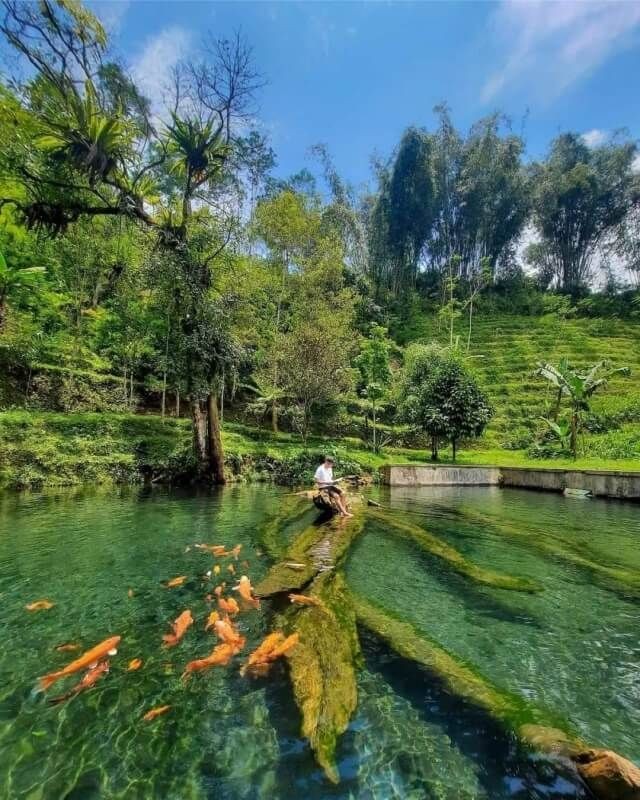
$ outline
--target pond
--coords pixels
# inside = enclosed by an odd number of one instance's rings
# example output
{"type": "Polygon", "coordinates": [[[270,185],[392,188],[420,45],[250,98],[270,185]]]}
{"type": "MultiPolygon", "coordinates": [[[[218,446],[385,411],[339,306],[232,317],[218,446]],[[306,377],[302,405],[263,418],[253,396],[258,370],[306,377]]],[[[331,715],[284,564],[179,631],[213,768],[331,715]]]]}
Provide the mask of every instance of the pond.
{"type": "MultiPolygon", "coordinates": [[[[237,663],[180,680],[186,661],[209,654],[214,637],[203,629],[209,609],[201,576],[211,562],[193,543],[243,544],[238,567],[258,583],[271,564],[260,542],[261,527],[275,515],[288,492],[270,487],[232,487],[213,493],[136,489],[0,495],[0,595],[3,607],[0,658],[0,797],[13,799],[168,798],[283,798],[421,798],[443,800],[587,797],[584,789],[567,764],[523,750],[512,736],[480,710],[447,692],[425,669],[401,658],[369,632],[361,630],[362,662],[358,675],[358,707],[336,750],[340,783],[329,784],[300,733],[300,716],[292,698],[286,664],[278,662],[266,678],[242,678],[237,663]],[[36,688],[38,677],[67,664],[76,655],[55,650],[62,643],[79,643],[84,650],[114,634],[123,637],[109,673],[92,688],[55,706],[36,688]],[[172,621],[188,607],[196,622],[176,648],[160,647],[172,621]],[[172,709],[150,724],[141,719],[148,709],[167,704],[172,709]],[[28,613],[25,604],[45,598],[56,604],[49,610],[28,613]],[[189,576],[182,586],[167,590],[161,583],[181,574],[189,576]],[[144,660],[140,670],[126,671],[133,658],[144,660]]],[[[637,506],[510,490],[441,488],[430,490],[371,490],[371,494],[398,519],[423,528],[481,567],[534,580],[542,590],[531,594],[477,585],[371,517],[348,554],[344,572],[350,589],[408,622],[495,685],[550,710],[592,745],[609,747],[640,762],[640,648],[637,601],[584,564],[640,571],[640,517],[637,506]]],[[[270,629],[269,600],[257,612],[241,614],[239,624],[250,652],[270,629]]],[[[280,533],[289,540],[315,518],[312,510],[280,533]]]]}

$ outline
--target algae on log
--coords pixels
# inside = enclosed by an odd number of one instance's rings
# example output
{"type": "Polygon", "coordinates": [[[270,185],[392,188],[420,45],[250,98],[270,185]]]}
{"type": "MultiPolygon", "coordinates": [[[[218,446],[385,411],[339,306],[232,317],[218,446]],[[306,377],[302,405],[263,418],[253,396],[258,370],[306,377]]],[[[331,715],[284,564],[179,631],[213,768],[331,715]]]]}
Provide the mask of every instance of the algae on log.
{"type": "Polygon", "coordinates": [[[524,745],[534,750],[571,759],[581,777],[598,800],[640,800],[640,770],[625,758],[611,751],[596,748],[592,750],[575,734],[566,730],[566,725],[551,718],[549,713],[527,702],[515,694],[498,689],[438,645],[419,633],[408,623],[401,621],[360,597],[349,593],[359,623],[373,632],[401,656],[424,666],[437,677],[450,692],[474,704],[515,734],[524,745]]]}
{"type": "Polygon", "coordinates": [[[287,655],[294,696],[302,716],[302,733],[309,741],[317,761],[330,781],[337,784],[339,777],[335,761],[335,752],[339,736],[345,731],[357,704],[356,666],[359,661],[360,652],[354,612],[349,602],[342,573],[326,572],[314,579],[309,594],[322,602],[319,606],[291,607],[283,614],[287,633],[299,633],[300,641],[287,655]]]}
{"type": "Polygon", "coordinates": [[[534,581],[526,578],[501,574],[482,568],[469,561],[457,550],[418,526],[409,523],[396,520],[386,512],[376,509],[369,509],[369,513],[373,518],[386,523],[393,531],[416,542],[422,549],[445,562],[454,571],[480,584],[497,588],[520,591],[531,593],[541,591],[542,587],[534,581]]]}
{"type": "Polygon", "coordinates": [[[628,597],[640,599],[640,573],[635,570],[599,563],[577,552],[570,543],[555,534],[529,527],[528,531],[517,526],[480,513],[464,511],[464,515],[467,519],[491,526],[501,535],[513,537],[527,546],[549,555],[588,572],[597,584],[606,589],[628,597]],[[527,535],[532,532],[539,532],[539,536],[527,535]]]}
{"type": "Polygon", "coordinates": [[[335,517],[323,524],[309,526],[297,537],[287,550],[284,558],[272,566],[266,576],[255,588],[256,595],[264,597],[287,591],[298,590],[305,586],[317,575],[326,570],[334,568],[357,536],[363,529],[365,520],[362,513],[349,518],[335,517]]]}
{"type": "Polygon", "coordinates": [[[304,517],[309,511],[309,507],[298,494],[283,499],[279,513],[258,531],[258,539],[260,543],[270,557],[276,559],[281,559],[286,551],[286,543],[282,534],[285,528],[304,517]]]}

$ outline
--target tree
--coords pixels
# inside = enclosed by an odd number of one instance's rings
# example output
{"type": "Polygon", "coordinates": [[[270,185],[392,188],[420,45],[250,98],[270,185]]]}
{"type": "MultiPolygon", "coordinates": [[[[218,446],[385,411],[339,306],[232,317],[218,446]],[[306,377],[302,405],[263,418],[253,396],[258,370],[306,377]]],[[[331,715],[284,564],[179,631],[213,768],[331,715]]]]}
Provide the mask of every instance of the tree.
{"type": "Polygon", "coordinates": [[[570,419],[570,425],[569,446],[574,459],[577,458],[577,439],[582,426],[583,414],[590,410],[590,401],[597,390],[605,387],[614,375],[630,375],[629,367],[611,368],[607,361],[603,360],[595,364],[585,372],[581,372],[571,367],[567,361],[563,361],[557,367],[551,364],[540,362],[536,374],[546,379],[557,391],[556,410],[554,420],[557,415],[562,398],[567,398],[569,403],[570,419]]]}
{"type": "Polygon", "coordinates": [[[589,147],[578,134],[567,133],[559,136],[552,143],[546,160],[533,166],[531,170],[533,201],[533,220],[544,247],[544,260],[552,265],[557,285],[565,292],[575,295],[583,289],[589,280],[592,266],[599,247],[605,243],[606,238],[617,230],[630,209],[630,192],[633,184],[632,163],[636,150],[635,144],[631,142],[605,144],[599,147],[589,147]]]}
{"type": "Polygon", "coordinates": [[[37,278],[45,271],[44,267],[13,267],[8,264],[2,252],[0,250],[0,335],[5,326],[8,305],[10,298],[26,291],[33,291],[37,283],[37,278]]]}
{"type": "Polygon", "coordinates": [[[437,348],[414,345],[407,350],[400,392],[399,414],[401,419],[427,434],[431,440],[432,460],[437,461],[440,440],[451,441],[453,458],[455,462],[459,440],[480,436],[492,416],[492,410],[486,397],[471,374],[457,357],[437,348]]]}
{"type": "Polygon", "coordinates": [[[167,116],[169,122],[157,131],[145,115],[148,104],[137,102],[138,93],[113,70],[106,69],[107,38],[101,24],[78,2],[44,0],[36,5],[7,0],[0,31],[29,65],[30,79],[20,88],[21,109],[29,124],[16,114],[15,146],[19,169],[15,186],[0,199],[0,207],[11,204],[27,226],[56,236],[82,218],[119,217],[133,220],[151,232],[180,277],[181,296],[175,311],[185,358],[185,378],[192,411],[195,453],[198,476],[224,482],[222,450],[215,394],[221,367],[233,348],[219,336],[220,310],[215,308],[211,271],[234,234],[233,220],[227,221],[223,199],[229,184],[228,168],[237,140],[239,123],[247,118],[253,94],[261,82],[252,65],[251,50],[239,35],[230,40],[209,38],[205,43],[203,58],[182,65],[175,70],[172,105],[167,116]]]}
{"type": "Polygon", "coordinates": [[[355,362],[360,372],[362,387],[362,393],[371,406],[373,438],[373,451],[378,453],[377,428],[377,421],[376,417],[379,404],[386,396],[391,380],[391,374],[389,360],[389,355],[392,343],[387,337],[387,329],[374,323],[370,327],[370,335],[361,342],[360,353],[355,362]]]}

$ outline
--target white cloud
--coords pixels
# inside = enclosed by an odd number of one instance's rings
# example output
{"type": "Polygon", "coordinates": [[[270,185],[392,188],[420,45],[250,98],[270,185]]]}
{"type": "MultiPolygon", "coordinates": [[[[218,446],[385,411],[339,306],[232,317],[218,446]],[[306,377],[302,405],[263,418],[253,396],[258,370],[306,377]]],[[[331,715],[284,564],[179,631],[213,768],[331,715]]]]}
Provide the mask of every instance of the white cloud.
{"type": "Polygon", "coordinates": [[[609,136],[609,132],[599,129],[593,129],[584,133],[581,137],[584,143],[590,148],[595,148],[600,146],[608,140],[609,136]]]}
{"type": "Polygon", "coordinates": [[[123,20],[127,13],[131,4],[131,0],[95,0],[88,5],[92,12],[96,14],[110,35],[117,35],[121,30],[123,20]]]}
{"type": "Polygon", "coordinates": [[[170,85],[172,69],[185,55],[191,43],[192,38],[191,33],[179,26],[172,26],[164,30],[147,40],[140,55],[133,62],[132,71],[135,82],[145,96],[149,98],[156,113],[161,110],[163,98],[170,85]]]}
{"type": "Polygon", "coordinates": [[[592,72],[611,56],[633,45],[640,23],[640,3],[596,0],[534,0],[528,3],[517,0],[503,0],[491,17],[491,29],[504,53],[502,66],[486,80],[481,96],[484,102],[489,102],[506,89],[523,88],[536,91],[543,98],[549,99],[558,95],[574,83],[592,72]]]}

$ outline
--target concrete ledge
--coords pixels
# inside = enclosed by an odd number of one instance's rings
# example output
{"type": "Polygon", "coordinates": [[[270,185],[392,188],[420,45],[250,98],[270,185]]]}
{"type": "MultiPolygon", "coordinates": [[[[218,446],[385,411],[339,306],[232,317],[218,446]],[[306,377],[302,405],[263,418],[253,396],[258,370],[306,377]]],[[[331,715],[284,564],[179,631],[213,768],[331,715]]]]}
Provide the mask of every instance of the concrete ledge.
{"type": "Polygon", "coordinates": [[[561,492],[565,489],[577,489],[589,491],[595,496],[636,500],[640,500],[640,472],[633,472],[516,467],[437,465],[389,465],[380,469],[383,484],[394,486],[441,486],[462,485],[475,486],[498,485],[509,487],[561,492]]]}

